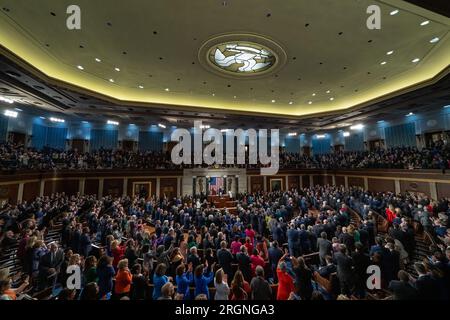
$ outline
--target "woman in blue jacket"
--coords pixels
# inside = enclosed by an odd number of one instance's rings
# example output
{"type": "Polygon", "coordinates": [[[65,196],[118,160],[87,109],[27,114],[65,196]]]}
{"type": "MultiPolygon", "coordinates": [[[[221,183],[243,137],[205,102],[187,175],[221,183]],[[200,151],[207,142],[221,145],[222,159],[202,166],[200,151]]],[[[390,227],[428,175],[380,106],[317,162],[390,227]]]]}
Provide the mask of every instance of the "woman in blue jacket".
{"type": "MultiPolygon", "coordinates": [[[[195,297],[196,297],[200,294],[205,294],[208,298],[209,301],[209,293],[208,284],[212,282],[214,278],[214,275],[212,271],[208,272],[208,267],[206,263],[206,265],[200,264],[202,265],[197,266],[195,270],[194,283],[195,281],[195,297]]],[[[211,270],[213,270],[214,264],[211,268],[211,270]]]]}
{"type": "Polygon", "coordinates": [[[159,263],[155,269],[155,271],[153,277],[153,283],[154,285],[153,292],[152,296],[153,300],[158,300],[158,299],[161,295],[161,289],[167,282],[171,281],[171,278],[165,275],[167,268],[165,264],[163,263],[159,263]]]}
{"type": "Polygon", "coordinates": [[[183,300],[189,300],[191,299],[190,294],[190,286],[193,281],[192,267],[192,263],[190,263],[187,272],[185,272],[185,265],[183,264],[179,265],[176,270],[176,275],[177,293],[179,294],[183,294],[183,300]]]}

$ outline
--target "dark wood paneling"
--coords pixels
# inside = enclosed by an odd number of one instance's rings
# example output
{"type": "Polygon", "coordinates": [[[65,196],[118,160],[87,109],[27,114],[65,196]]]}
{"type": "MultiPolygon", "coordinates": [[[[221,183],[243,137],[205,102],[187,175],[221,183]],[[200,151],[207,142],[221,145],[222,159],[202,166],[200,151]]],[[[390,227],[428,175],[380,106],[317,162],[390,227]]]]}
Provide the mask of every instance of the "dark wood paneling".
{"type": "Polygon", "coordinates": [[[360,187],[364,187],[364,178],[356,177],[349,177],[348,179],[348,183],[349,187],[355,186],[360,187]]]}
{"type": "Polygon", "coordinates": [[[320,175],[315,175],[314,174],[313,179],[314,186],[319,185],[321,186],[324,185],[325,181],[324,176],[320,175]]]}
{"type": "Polygon", "coordinates": [[[423,193],[429,196],[430,196],[430,186],[428,182],[424,182],[414,181],[413,180],[409,181],[405,180],[401,180],[400,183],[400,191],[403,192],[414,192],[423,193]]]}
{"type": "Polygon", "coordinates": [[[443,198],[444,197],[450,197],[450,184],[446,183],[436,183],[437,191],[437,195],[439,199],[443,198]]]}
{"type": "Polygon", "coordinates": [[[302,188],[309,188],[310,186],[310,176],[308,175],[303,175],[302,178],[302,188]]]}
{"type": "Polygon", "coordinates": [[[98,197],[99,180],[97,179],[86,179],[85,182],[84,193],[87,195],[97,195],[98,197]]]}
{"type": "Polygon", "coordinates": [[[288,185],[290,190],[295,189],[299,189],[299,177],[297,176],[289,176],[288,179],[288,185]]]}
{"type": "Polygon", "coordinates": [[[264,190],[264,178],[261,176],[251,176],[250,179],[250,190],[251,192],[255,192],[264,190]]]}
{"type": "Polygon", "coordinates": [[[24,200],[29,201],[35,199],[38,195],[39,197],[40,182],[29,182],[24,184],[23,199],[24,200]]]}
{"type": "Polygon", "coordinates": [[[345,186],[345,177],[343,176],[336,176],[335,179],[336,185],[339,186],[345,186]]]}
{"type": "Polygon", "coordinates": [[[132,178],[128,180],[127,191],[127,195],[132,196],[134,196],[133,191],[133,184],[136,182],[150,182],[150,189],[149,196],[153,196],[156,195],[156,178],[132,178]]]}
{"type": "Polygon", "coordinates": [[[368,187],[369,191],[378,192],[384,192],[388,191],[393,192],[395,191],[395,182],[392,178],[392,180],[380,179],[373,179],[369,178],[368,181],[368,187]]]}
{"type": "Polygon", "coordinates": [[[165,194],[168,198],[175,197],[177,194],[177,178],[161,178],[160,181],[160,196],[162,196],[165,194]]]}
{"type": "Polygon", "coordinates": [[[44,196],[49,196],[54,193],[60,193],[64,192],[67,195],[72,196],[70,195],[75,195],[79,190],[79,180],[71,179],[72,180],[66,179],[68,180],[49,180],[45,181],[44,188],[44,196]]]}
{"type": "Polygon", "coordinates": [[[122,196],[123,192],[123,179],[105,179],[104,181],[103,190],[103,194],[102,196],[108,195],[117,196],[122,196]]]}
{"type": "Polygon", "coordinates": [[[9,202],[10,203],[15,204],[17,203],[17,199],[18,193],[19,184],[11,184],[9,185],[0,185],[0,200],[8,200],[9,202]]]}
{"type": "Polygon", "coordinates": [[[286,190],[286,177],[284,176],[268,176],[267,179],[267,189],[268,191],[272,191],[272,187],[271,189],[272,184],[271,181],[277,181],[281,180],[280,190],[286,190]]]}

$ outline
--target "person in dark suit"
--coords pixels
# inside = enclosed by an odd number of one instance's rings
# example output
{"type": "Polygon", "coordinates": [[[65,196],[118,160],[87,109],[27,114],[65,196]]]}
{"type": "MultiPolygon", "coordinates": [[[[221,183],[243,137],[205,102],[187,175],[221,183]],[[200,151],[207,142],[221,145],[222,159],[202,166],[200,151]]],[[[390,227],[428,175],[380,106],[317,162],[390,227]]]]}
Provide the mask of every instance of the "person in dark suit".
{"type": "Polygon", "coordinates": [[[277,282],[277,275],[276,270],[278,263],[280,259],[283,255],[283,251],[279,248],[278,243],[277,241],[273,241],[271,244],[270,248],[268,249],[269,261],[274,279],[275,282],[277,282]]]}
{"type": "Polygon", "coordinates": [[[287,232],[288,246],[290,255],[296,257],[300,255],[299,248],[299,234],[297,230],[295,228],[294,224],[291,224],[287,232]]]}
{"type": "Polygon", "coordinates": [[[232,266],[231,265],[233,261],[233,256],[229,250],[227,248],[227,242],[223,240],[220,244],[221,248],[217,251],[217,259],[220,266],[223,270],[224,272],[230,280],[233,278],[232,266]]]}
{"type": "Polygon", "coordinates": [[[422,300],[437,300],[440,298],[440,294],[441,290],[438,281],[428,274],[426,268],[424,264],[420,262],[415,262],[414,267],[418,275],[418,277],[415,283],[415,287],[418,292],[418,298],[422,300]]]}
{"type": "Polygon", "coordinates": [[[359,297],[362,298],[365,296],[367,275],[367,268],[370,263],[370,259],[368,255],[364,251],[364,247],[362,243],[358,242],[355,245],[355,251],[352,255],[352,259],[354,264],[354,270],[353,274],[355,290],[355,294],[359,297]]]}
{"type": "Polygon", "coordinates": [[[63,250],[59,249],[57,243],[54,242],[49,244],[49,251],[40,258],[39,265],[39,282],[39,289],[42,290],[54,284],[56,280],[58,273],[60,272],[61,266],[64,260],[64,254],[63,250]]]}
{"type": "Polygon", "coordinates": [[[337,267],[337,275],[340,283],[341,293],[349,296],[352,292],[353,286],[353,262],[352,258],[347,255],[347,249],[345,245],[341,245],[340,252],[335,253],[334,257],[337,267]]]}
{"type": "Polygon", "coordinates": [[[319,252],[319,255],[320,263],[322,266],[326,265],[325,257],[327,256],[331,256],[332,254],[332,243],[327,238],[327,234],[326,232],[322,232],[320,236],[321,236],[317,241],[317,248],[319,252]]]}
{"type": "Polygon", "coordinates": [[[248,282],[250,282],[252,278],[251,273],[251,260],[247,253],[247,249],[243,244],[240,249],[240,252],[236,254],[236,258],[239,266],[239,270],[241,271],[243,275],[245,280],[248,282]]]}
{"type": "Polygon", "coordinates": [[[83,233],[80,238],[80,255],[84,256],[86,259],[89,255],[90,250],[91,252],[91,240],[88,227],[84,227],[83,229],[83,233]]]}
{"type": "Polygon", "coordinates": [[[418,292],[416,288],[410,282],[410,276],[405,270],[400,270],[398,273],[398,280],[392,280],[389,284],[388,289],[393,292],[393,300],[414,300],[418,298],[418,292]]]}

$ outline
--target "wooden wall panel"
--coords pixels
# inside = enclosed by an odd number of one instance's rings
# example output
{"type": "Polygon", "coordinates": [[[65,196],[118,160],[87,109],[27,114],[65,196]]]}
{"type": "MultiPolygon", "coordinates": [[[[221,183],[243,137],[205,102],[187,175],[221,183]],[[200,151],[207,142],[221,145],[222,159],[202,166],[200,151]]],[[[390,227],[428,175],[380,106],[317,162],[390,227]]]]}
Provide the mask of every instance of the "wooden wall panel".
{"type": "Polygon", "coordinates": [[[84,194],[89,195],[95,195],[99,196],[98,193],[99,184],[99,180],[97,179],[86,179],[85,182],[84,194]]]}
{"type": "Polygon", "coordinates": [[[39,197],[40,187],[40,182],[36,182],[29,182],[24,184],[23,199],[24,200],[29,201],[35,199],[38,195],[39,197]]]}
{"type": "Polygon", "coordinates": [[[308,175],[303,175],[302,178],[302,188],[309,188],[310,186],[310,176],[308,175]]]}
{"type": "Polygon", "coordinates": [[[280,190],[285,191],[286,189],[286,177],[284,176],[267,176],[267,191],[272,191],[272,184],[276,185],[280,184],[280,190]],[[280,182],[275,182],[277,181],[282,181],[280,182]],[[271,182],[272,181],[274,182],[271,182]]]}
{"type": "Polygon", "coordinates": [[[314,186],[318,185],[323,186],[325,181],[324,176],[320,175],[314,175],[313,178],[314,186]]]}
{"type": "Polygon", "coordinates": [[[382,179],[373,179],[369,178],[368,181],[368,187],[369,191],[376,192],[387,192],[385,191],[395,192],[395,182],[392,178],[392,180],[382,179]]]}
{"type": "Polygon", "coordinates": [[[353,186],[360,187],[364,187],[364,178],[360,177],[349,177],[348,180],[348,186],[351,187],[355,187],[353,186]]]}
{"type": "Polygon", "coordinates": [[[103,191],[103,196],[109,195],[116,196],[122,196],[123,192],[123,179],[106,179],[104,180],[103,191]]]}
{"type": "Polygon", "coordinates": [[[79,180],[73,179],[65,179],[63,180],[49,180],[45,181],[44,188],[44,194],[45,196],[49,196],[54,193],[60,193],[64,192],[67,195],[72,196],[70,195],[75,195],[79,190],[79,180]]]}
{"type": "Polygon", "coordinates": [[[127,191],[127,195],[131,196],[135,196],[134,195],[133,187],[134,183],[150,183],[150,187],[149,196],[157,195],[156,194],[156,178],[129,178],[128,180],[127,191]]]}
{"type": "Polygon", "coordinates": [[[263,176],[251,176],[250,179],[250,192],[255,192],[264,190],[264,180],[263,176]]]}
{"type": "Polygon", "coordinates": [[[0,199],[1,201],[5,200],[12,204],[16,204],[17,202],[17,198],[18,194],[19,184],[17,183],[18,184],[0,185],[0,199]]]}
{"type": "Polygon", "coordinates": [[[295,189],[299,189],[299,177],[297,176],[289,176],[288,179],[288,185],[290,190],[295,189]]]}
{"type": "Polygon", "coordinates": [[[335,182],[337,186],[345,186],[345,177],[343,176],[335,176],[335,182]]]}
{"type": "Polygon", "coordinates": [[[401,192],[414,192],[423,193],[429,196],[431,195],[430,192],[430,187],[429,182],[425,182],[409,180],[401,180],[400,183],[400,188],[401,192]]]}
{"type": "Polygon", "coordinates": [[[160,195],[162,196],[165,194],[168,198],[176,197],[177,193],[178,186],[177,185],[177,178],[161,178],[160,181],[160,195]]]}
{"type": "Polygon", "coordinates": [[[436,183],[437,191],[437,195],[439,199],[440,199],[444,197],[450,197],[450,184],[448,183],[436,183]]]}

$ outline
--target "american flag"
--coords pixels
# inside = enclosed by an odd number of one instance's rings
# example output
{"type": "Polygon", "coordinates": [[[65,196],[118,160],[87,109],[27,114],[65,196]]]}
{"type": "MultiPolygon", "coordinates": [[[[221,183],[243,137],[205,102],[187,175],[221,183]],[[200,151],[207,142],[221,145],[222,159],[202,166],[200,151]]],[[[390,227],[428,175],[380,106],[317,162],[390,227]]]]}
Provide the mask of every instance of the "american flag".
{"type": "Polygon", "coordinates": [[[223,192],[224,190],[224,181],[222,177],[211,177],[210,180],[209,186],[209,190],[210,194],[214,195],[219,194],[219,189],[221,188],[223,192]]]}

